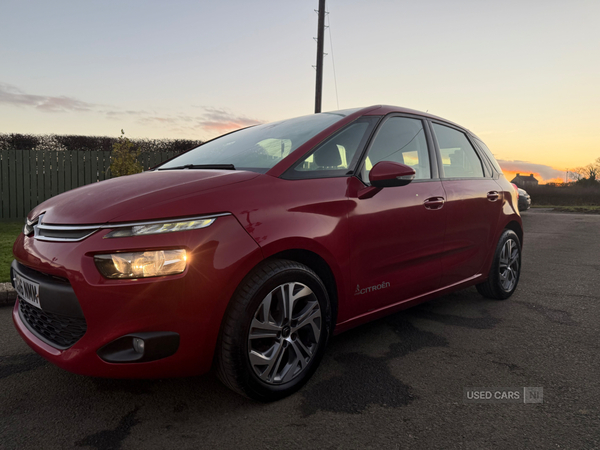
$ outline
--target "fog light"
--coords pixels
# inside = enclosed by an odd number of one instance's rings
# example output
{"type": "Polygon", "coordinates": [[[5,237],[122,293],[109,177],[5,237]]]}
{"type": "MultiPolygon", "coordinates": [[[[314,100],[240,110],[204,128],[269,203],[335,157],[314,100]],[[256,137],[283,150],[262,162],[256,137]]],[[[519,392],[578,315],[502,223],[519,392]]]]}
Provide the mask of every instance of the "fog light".
{"type": "Polygon", "coordinates": [[[142,354],[144,353],[145,343],[143,339],[139,338],[134,338],[133,341],[133,347],[136,352],[142,354]]]}

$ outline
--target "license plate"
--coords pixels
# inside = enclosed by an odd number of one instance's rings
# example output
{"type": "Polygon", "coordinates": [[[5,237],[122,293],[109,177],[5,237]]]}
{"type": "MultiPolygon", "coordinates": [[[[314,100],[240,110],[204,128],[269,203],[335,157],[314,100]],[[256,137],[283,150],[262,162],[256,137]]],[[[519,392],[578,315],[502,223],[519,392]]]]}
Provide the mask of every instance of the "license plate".
{"type": "Polygon", "coordinates": [[[30,304],[36,307],[41,309],[39,297],[39,284],[33,282],[23,277],[17,273],[13,271],[15,286],[15,288],[20,299],[25,301],[30,304]]]}

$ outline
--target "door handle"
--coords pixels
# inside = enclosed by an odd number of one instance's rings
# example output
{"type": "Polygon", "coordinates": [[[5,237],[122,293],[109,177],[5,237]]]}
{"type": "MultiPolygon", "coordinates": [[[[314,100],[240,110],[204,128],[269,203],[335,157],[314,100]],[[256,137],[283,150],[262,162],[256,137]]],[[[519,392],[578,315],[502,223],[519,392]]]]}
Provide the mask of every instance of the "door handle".
{"type": "Polygon", "coordinates": [[[498,192],[496,191],[491,191],[487,193],[487,198],[489,201],[493,202],[498,200],[500,196],[498,192]]]}
{"type": "Polygon", "coordinates": [[[438,210],[442,208],[446,200],[442,197],[432,197],[430,198],[429,198],[424,201],[424,205],[426,209],[434,210],[438,210]]]}

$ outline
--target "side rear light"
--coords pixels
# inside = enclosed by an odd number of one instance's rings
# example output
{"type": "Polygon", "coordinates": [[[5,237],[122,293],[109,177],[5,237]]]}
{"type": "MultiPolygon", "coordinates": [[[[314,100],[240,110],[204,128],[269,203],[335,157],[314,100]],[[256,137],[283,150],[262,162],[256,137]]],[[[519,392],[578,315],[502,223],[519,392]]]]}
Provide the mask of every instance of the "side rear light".
{"type": "Polygon", "coordinates": [[[511,183],[517,193],[518,193],[518,186],[516,184],[512,183],[511,183]]]}

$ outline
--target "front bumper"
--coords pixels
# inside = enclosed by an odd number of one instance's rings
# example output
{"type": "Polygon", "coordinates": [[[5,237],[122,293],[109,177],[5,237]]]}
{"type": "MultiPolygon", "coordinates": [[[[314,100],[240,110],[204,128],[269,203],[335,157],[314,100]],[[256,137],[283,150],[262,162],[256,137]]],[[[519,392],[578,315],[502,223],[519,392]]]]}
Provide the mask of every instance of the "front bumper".
{"type": "Polygon", "coordinates": [[[41,309],[21,299],[18,309],[21,321],[38,339],[55,348],[62,350],[70,348],[86,333],[87,325],[82,310],[72,288],[67,280],[47,276],[20,264],[15,259],[11,266],[11,279],[13,283],[17,276],[37,285],[39,289],[39,297],[44,300],[41,309]]]}
{"type": "Polygon", "coordinates": [[[525,197],[523,196],[519,196],[518,205],[520,211],[528,210],[531,206],[531,201],[530,196],[525,197]]]}
{"type": "Polygon", "coordinates": [[[86,323],[84,333],[70,345],[58,342],[54,336],[49,336],[35,326],[23,311],[25,305],[18,299],[13,312],[14,324],[25,341],[38,353],[56,365],[75,373],[94,376],[118,378],[151,378],[194,375],[206,372],[210,368],[222,318],[229,300],[245,274],[263,258],[260,249],[233,216],[220,217],[210,228],[158,235],[108,239],[102,239],[110,230],[101,230],[81,242],[45,242],[21,234],[14,245],[13,252],[17,261],[13,267],[35,282],[48,278],[47,284],[40,284],[40,305],[45,315],[56,314],[63,316],[78,317],[86,323]],[[93,254],[120,251],[152,250],[162,248],[185,248],[190,256],[188,266],[182,274],[162,277],[131,280],[109,280],[102,277],[96,268],[93,259],[93,254]],[[179,335],[178,345],[174,354],[154,361],[124,362],[108,362],[98,355],[101,349],[118,340],[138,333],[165,333],[179,335]],[[57,296],[53,286],[63,288],[63,293],[57,296]],[[69,298],[68,288],[74,296],[69,298]]]}

